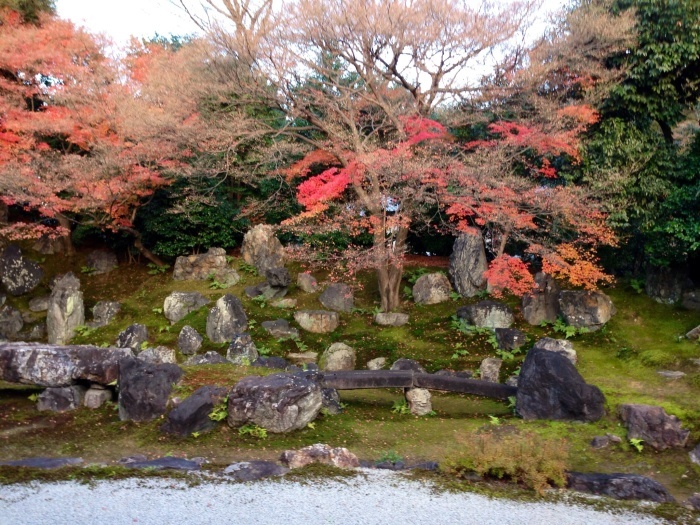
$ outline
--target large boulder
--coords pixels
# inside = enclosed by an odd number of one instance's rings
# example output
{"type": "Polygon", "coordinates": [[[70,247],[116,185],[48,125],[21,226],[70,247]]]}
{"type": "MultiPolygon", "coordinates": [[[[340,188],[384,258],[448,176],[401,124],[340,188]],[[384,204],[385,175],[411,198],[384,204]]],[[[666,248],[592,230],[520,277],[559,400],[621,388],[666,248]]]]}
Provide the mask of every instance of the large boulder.
{"type": "Polygon", "coordinates": [[[130,348],[136,352],[141,351],[143,344],[148,341],[148,330],[145,325],[136,323],[129,326],[118,335],[116,343],[116,346],[122,348],[130,348]]]}
{"type": "Polygon", "coordinates": [[[572,364],[577,365],[577,354],[573,347],[573,344],[567,340],[548,338],[542,338],[536,342],[533,348],[535,348],[549,351],[559,353],[566,357],[572,364]]]}
{"type": "Polygon", "coordinates": [[[305,330],[314,333],[329,333],[334,331],[339,325],[339,316],[337,312],[326,311],[322,310],[301,310],[294,313],[295,321],[305,330]]]}
{"type": "Polygon", "coordinates": [[[519,377],[516,401],[516,411],[525,419],[577,420],[586,421],[595,421],[603,417],[605,399],[600,389],[586,383],[571,362],[561,354],[533,347],[528,353],[523,363],[519,377]]]}
{"type": "Polygon", "coordinates": [[[208,299],[200,293],[196,292],[182,292],[174,291],[164,299],[163,313],[172,325],[179,321],[188,314],[196,310],[209,303],[208,299]]]}
{"type": "Polygon", "coordinates": [[[70,271],[54,280],[47,313],[47,324],[48,340],[49,344],[65,344],[72,338],[77,327],[85,324],[83,295],[80,289],[80,280],[70,271]]]}
{"type": "Polygon", "coordinates": [[[37,401],[37,409],[40,411],[63,412],[77,409],[82,405],[86,390],[85,386],[75,385],[63,387],[50,387],[40,394],[37,401]]]}
{"type": "Polygon", "coordinates": [[[668,491],[661,484],[654,480],[640,475],[616,473],[611,474],[568,472],[567,477],[567,488],[577,491],[605,496],[621,500],[645,500],[662,503],[675,501],[668,491]]]}
{"type": "Polygon", "coordinates": [[[323,353],[319,361],[319,366],[321,370],[329,371],[354,370],[356,361],[356,351],[351,347],[341,342],[337,342],[330,345],[323,353]]]}
{"type": "Polygon", "coordinates": [[[457,317],[464,320],[469,324],[479,327],[494,328],[508,328],[514,323],[514,316],[512,311],[507,305],[493,301],[485,300],[474,304],[462,307],[457,310],[457,317]]]}
{"type": "Polygon", "coordinates": [[[109,301],[98,301],[92,309],[93,316],[93,320],[87,324],[89,327],[94,328],[105,326],[109,324],[118,314],[121,310],[121,305],[119,302],[109,301]]]}
{"type": "Polygon", "coordinates": [[[689,431],[681,428],[681,422],[676,416],[668,415],[662,407],[638,404],[621,404],[618,409],[620,416],[628,430],[628,439],[642,439],[645,444],[657,450],[664,450],[670,448],[682,448],[688,443],[689,431]]]}
{"type": "Polygon", "coordinates": [[[425,305],[436,304],[448,301],[452,291],[452,287],[449,280],[445,274],[439,272],[423,275],[418,278],[413,287],[412,292],[414,301],[418,304],[425,305]]]}
{"type": "Polygon", "coordinates": [[[10,382],[51,387],[69,386],[79,381],[88,381],[106,385],[117,379],[119,359],[134,355],[130,349],[116,348],[103,348],[85,345],[77,346],[62,346],[33,343],[0,343],[0,379],[10,382]]]}
{"type": "Polygon", "coordinates": [[[282,463],[292,469],[303,467],[310,464],[318,463],[335,466],[341,468],[355,468],[360,466],[358,458],[352,453],[345,448],[333,448],[325,444],[315,444],[303,448],[299,450],[287,450],[283,452],[280,459],[282,463]]]}
{"type": "Polygon", "coordinates": [[[484,273],[488,268],[484,244],[482,236],[479,232],[460,235],[455,241],[449,264],[449,278],[456,292],[465,297],[472,297],[485,288],[487,283],[484,273]]]}
{"type": "Polygon", "coordinates": [[[226,357],[228,361],[240,366],[249,366],[257,360],[259,356],[258,350],[249,333],[243,332],[244,333],[234,334],[234,335],[228,348],[226,357]]]}
{"type": "Polygon", "coordinates": [[[136,358],[128,357],[119,360],[119,416],[120,420],[147,421],[155,419],[165,414],[169,397],[173,386],[181,377],[183,372],[176,364],[155,364],[147,363],[136,358]]]}
{"type": "Polygon", "coordinates": [[[108,273],[118,267],[118,263],[116,255],[114,253],[100,250],[97,250],[87,254],[85,266],[90,269],[92,274],[96,275],[108,273]]]}
{"type": "Polygon", "coordinates": [[[208,386],[203,386],[188,397],[170,412],[161,428],[162,432],[178,435],[184,437],[188,436],[195,432],[205,431],[213,428],[216,424],[209,416],[215,406],[222,402],[225,398],[227,394],[227,389],[222,387],[208,386]]]}
{"type": "Polygon", "coordinates": [[[228,403],[228,424],[233,427],[240,427],[250,422],[275,433],[281,433],[305,428],[318,414],[322,407],[322,394],[320,386],[315,382],[300,376],[284,374],[275,374],[265,377],[253,376],[242,379],[230,392],[228,403]]]}
{"type": "Polygon", "coordinates": [[[246,263],[255,267],[260,275],[264,275],[265,271],[269,269],[283,267],[285,262],[284,249],[282,245],[275,235],[273,228],[268,225],[257,225],[245,234],[241,248],[241,255],[246,263]]]}
{"type": "Polygon", "coordinates": [[[20,311],[13,308],[8,305],[0,306],[0,336],[9,339],[15,339],[24,326],[24,323],[22,315],[20,311]]]}
{"type": "Polygon", "coordinates": [[[650,268],[647,272],[645,284],[645,293],[659,303],[672,304],[676,303],[681,299],[684,287],[688,277],[685,272],[666,267],[660,268],[650,268]]]}
{"type": "Polygon", "coordinates": [[[36,288],[43,277],[44,273],[40,266],[36,263],[23,257],[21,250],[18,246],[12,244],[7,246],[0,256],[0,281],[9,295],[18,296],[31,292],[36,288]]]}
{"type": "Polygon", "coordinates": [[[566,290],[561,292],[559,302],[562,314],[566,323],[577,328],[586,328],[591,331],[597,331],[617,312],[610,298],[605,294],[599,291],[580,291],[566,290]]]}
{"type": "Polygon", "coordinates": [[[192,327],[188,325],[185,325],[180,332],[178,338],[178,348],[183,355],[194,355],[201,348],[203,340],[202,336],[192,327]]]}
{"type": "Polygon", "coordinates": [[[536,286],[533,291],[524,295],[522,299],[522,312],[525,319],[530,325],[539,325],[544,322],[555,322],[561,313],[559,302],[560,289],[553,277],[540,271],[535,276],[535,282],[536,286]]]}
{"type": "Polygon", "coordinates": [[[333,283],[324,290],[319,297],[319,300],[323,306],[331,310],[350,313],[354,306],[354,294],[352,289],[349,285],[341,283],[333,283]]]}
{"type": "Polygon", "coordinates": [[[173,280],[206,280],[213,278],[218,282],[227,287],[233,286],[239,282],[240,277],[236,271],[230,267],[227,259],[226,252],[223,248],[211,248],[204,254],[178,257],[175,263],[173,275],[173,280]]]}
{"type": "Polygon", "coordinates": [[[226,294],[216,301],[216,305],[211,309],[207,318],[206,333],[210,340],[215,343],[231,342],[235,335],[246,331],[248,326],[248,319],[240,299],[230,294],[226,294]]]}

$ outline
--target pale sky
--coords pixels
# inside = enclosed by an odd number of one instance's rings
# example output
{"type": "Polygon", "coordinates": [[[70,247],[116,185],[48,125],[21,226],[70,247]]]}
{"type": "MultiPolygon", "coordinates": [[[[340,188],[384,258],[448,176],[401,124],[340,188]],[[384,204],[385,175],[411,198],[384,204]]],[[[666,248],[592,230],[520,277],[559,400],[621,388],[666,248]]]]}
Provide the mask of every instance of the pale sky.
{"type": "Polygon", "coordinates": [[[183,35],[195,33],[197,28],[182,10],[175,6],[168,0],[56,0],[56,6],[59,17],[73,21],[76,25],[86,27],[91,33],[103,33],[107,35],[118,45],[127,43],[131,35],[139,37],[151,37],[156,33],[164,36],[175,35],[183,35]]]}

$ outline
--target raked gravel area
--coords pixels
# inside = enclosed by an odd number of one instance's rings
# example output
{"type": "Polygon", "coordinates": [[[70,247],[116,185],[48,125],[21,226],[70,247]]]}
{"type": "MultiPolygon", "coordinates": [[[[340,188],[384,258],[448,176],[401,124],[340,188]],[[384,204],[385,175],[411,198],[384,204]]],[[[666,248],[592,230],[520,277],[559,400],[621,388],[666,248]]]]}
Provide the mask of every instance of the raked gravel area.
{"type": "Polygon", "coordinates": [[[532,524],[583,525],[612,524],[647,525],[667,523],[659,519],[630,513],[620,514],[560,503],[525,503],[465,493],[436,492],[430,486],[387,471],[365,470],[362,476],[341,481],[329,480],[302,483],[283,480],[246,483],[217,483],[205,482],[191,487],[181,481],[158,479],[99,482],[89,485],[71,482],[0,486],[0,525],[134,525],[237,524],[264,525],[296,524],[301,525],[385,525],[392,524],[411,525],[471,524],[484,525],[523,525],[532,524]]]}

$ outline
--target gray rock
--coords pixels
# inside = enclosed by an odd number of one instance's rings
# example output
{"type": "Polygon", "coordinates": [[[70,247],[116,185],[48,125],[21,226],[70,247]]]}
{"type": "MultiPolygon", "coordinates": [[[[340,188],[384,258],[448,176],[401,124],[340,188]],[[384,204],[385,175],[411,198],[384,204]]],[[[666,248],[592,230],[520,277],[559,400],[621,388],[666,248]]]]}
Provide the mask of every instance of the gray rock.
{"type": "Polygon", "coordinates": [[[485,288],[487,283],[484,274],[488,267],[482,234],[478,232],[473,234],[462,234],[455,241],[450,259],[448,275],[455,291],[464,297],[472,297],[485,288]]]}
{"type": "Polygon", "coordinates": [[[390,370],[395,371],[413,371],[419,373],[427,373],[425,369],[417,361],[410,359],[400,358],[395,361],[390,368],[390,370]]]}
{"type": "Polygon", "coordinates": [[[273,321],[265,321],[261,323],[261,327],[267,331],[272,336],[276,338],[290,338],[294,339],[300,336],[298,329],[290,327],[289,322],[283,319],[278,319],[273,321]]]}
{"type": "Polygon", "coordinates": [[[294,313],[295,321],[305,330],[314,333],[329,333],[334,331],[339,325],[339,316],[337,312],[326,311],[322,310],[301,310],[294,313]]]}
{"type": "Polygon", "coordinates": [[[448,301],[452,291],[452,287],[448,278],[442,273],[433,273],[420,276],[413,287],[412,292],[413,298],[416,304],[427,305],[436,304],[448,301]]]}
{"type": "Polygon", "coordinates": [[[320,370],[329,371],[354,370],[356,361],[356,353],[353,348],[341,342],[337,342],[330,345],[323,353],[319,362],[320,370]]]}
{"type": "Polygon", "coordinates": [[[682,300],[681,303],[684,308],[691,310],[700,310],[700,289],[696,289],[685,292],[682,296],[682,300]]]}
{"type": "Polygon", "coordinates": [[[183,372],[176,364],[150,364],[135,358],[128,357],[119,360],[119,416],[120,420],[146,421],[155,419],[165,414],[168,401],[173,386],[181,377],[183,372]]]}
{"type": "Polygon", "coordinates": [[[44,255],[51,255],[63,253],[64,249],[63,239],[59,237],[52,238],[47,235],[43,235],[35,241],[31,247],[32,250],[44,255]]]}
{"type": "Polygon", "coordinates": [[[679,379],[686,376],[685,372],[679,371],[661,370],[657,370],[657,374],[668,379],[672,379],[674,380],[679,379]]]}
{"type": "Polygon", "coordinates": [[[7,246],[0,256],[0,281],[8,293],[13,296],[19,296],[33,291],[38,285],[43,277],[44,273],[40,266],[36,263],[23,257],[21,250],[18,246],[12,244],[7,246]]]}
{"type": "Polygon", "coordinates": [[[77,381],[88,381],[107,385],[117,379],[118,371],[118,360],[133,355],[131,349],[103,348],[85,345],[77,346],[62,346],[33,343],[0,343],[0,379],[10,382],[50,387],[70,386],[77,381]]]}
{"type": "Polygon", "coordinates": [[[286,268],[282,267],[276,267],[265,270],[264,274],[270,286],[277,288],[287,288],[291,283],[291,276],[289,272],[286,268]]]}
{"type": "Polygon", "coordinates": [[[146,326],[138,323],[129,326],[119,334],[115,345],[120,348],[130,348],[136,352],[140,352],[144,343],[148,342],[148,331],[146,326]]]}
{"type": "Polygon", "coordinates": [[[228,476],[234,480],[240,482],[248,482],[271,477],[277,477],[285,475],[290,469],[270,461],[256,460],[251,461],[241,462],[229,465],[224,471],[224,475],[228,476]]]}
{"type": "Polygon", "coordinates": [[[266,377],[253,376],[245,378],[235,385],[229,395],[228,406],[228,424],[233,427],[240,427],[250,422],[275,433],[281,433],[304,428],[315,419],[322,407],[322,390],[316,382],[297,376],[285,374],[274,374],[266,377]]]}
{"type": "Polygon", "coordinates": [[[76,328],[85,324],[85,319],[83,295],[80,289],[80,280],[71,272],[70,272],[54,279],[47,314],[47,322],[48,343],[53,344],[65,344],[74,336],[76,328]]]}
{"type": "Polygon", "coordinates": [[[253,286],[249,286],[244,289],[246,295],[251,298],[262,298],[265,300],[282,299],[287,293],[289,288],[283,287],[274,287],[269,284],[270,283],[266,281],[253,286]]]}
{"type": "Polygon", "coordinates": [[[500,374],[500,370],[502,365],[502,360],[498,358],[486,358],[482,360],[480,367],[480,376],[481,380],[495,383],[499,383],[500,374]]]}
{"type": "Polygon", "coordinates": [[[221,343],[230,341],[234,338],[236,334],[246,331],[248,326],[248,320],[240,299],[230,294],[227,294],[217,300],[216,305],[211,309],[207,318],[206,333],[210,340],[215,343],[221,343]]]}
{"type": "Polygon", "coordinates": [[[118,315],[121,310],[121,305],[119,302],[109,301],[98,301],[92,309],[93,321],[88,323],[88,327],[95,328],[105,326],[112,322],[113,319],[118,315]]]}
{"type": "Polygon", "coordinates": [[[258,359],[259,354],[255,345],[249,333],[245,332],[239,334],[235,334],[227,351],[227,360],[239,366],[249,366],[258,359]]]}
{"type": "Polygon", "coordinates": [[[212,278],[226,287],[235,286],[240,280],[240,276],[233,268],[229,267],[225,250],[221,248],[211,248],[204,254],[178,257],[175,263],[173,275],[173,280],[194,280],[203,281],[212,278]]]}
{"type": "Polygon", "coordinates": [[[192,327],[188,325],[185,325],[180,332],[178,339],[178,348],[183,355],[194,355],[201,348],[203,340],[202,336],[192,327]]]}
{"type": "Polygon", "coordinates": [[[199,432],[209,430],[215,427],[216,423],[209,416],[215,406],[224,401],[227,394],[227,389],[222,387],[209,386],[205,386],[198,389],[170,412],[167,417],[165,423],[161,426],[161,430],[166,433],[178,435],[183,437],[191,435],[194,432],[199,432]]]}
{"type": "Polygon", "coordinates": [[[4,461],[0,462],[0,465],[41,469],[53,469],[62,468],[68,466],[75,466],[83,464],[84,460],[81,458],[56,458],[36,457],[19,460],[4,461]]]}
{"type": "Polygon", "coordinates": [[[697,465],[700,465],[700,444],[698,444],[689,454],[691,461],[692,462],[697,465]]]}
{"type": "Polygon", "coordinates": [[[686,338],[690,340],[696,340],[700,339],[700,325],[698,325],[698,326],[691,330],[686,334],[686,338]]]}
{"type": "Polygon", "coordinates": [[[209,303],[208,299],[200,293],[196,292],[179,292],[175,291],[164,299],[163,313],[172,325],[179,321],[191,312],[195,311],[209,303]]]}
{"type": "Polygon", "coordinates": [[[305,352],[288,353],[286,357],[292,363],[299,365],[306,365],[313,364],[315,365],[318,358],[318,352],[308,351],[305,352]]]}
{"type": "Polygon", "coordinates": [[[171,349],[164,346],[159,346],[154,348],[146,348],[138,354],[138,359],[148,363],[157,364],[172,363],[176,365],[177,361],[175,349],[171,349]]]}
{"type": "Polygon", "coordinates": [[[185,363],[186,366],[209,365],[232,364],[222,356],[215,351],[209,351],[202,355],[194,355],[187,359],[185,363]]]}
{"type": "Polygon", "coordinates": [[[548,338],[542,338],[536,342],[533,348],[536,348],[558,353],[567,358],[573,365],[577,365],[577,354],[573,347],[573,344],[567,340],[548,338]]]}
{"type": "Polygon", "coordinates": [[[462,378],[468,379],[473,378],[473,373],[468,370],[457,371],[448,369],[442,369],[434,373],[434,375],[439,376],[444,376],[462,378]]]}
{"type": "Polygon", "coordinates": [[[325,444],[315,444],[296,451],[292,450],[287,450],[283,452],[280,458],[281,462],[286,465],[291,469],[303,467],[310,464],[317,463],[330,465],[341,468],[346,468],[350,469],[359,467],[360,463],[357,457],[345,448],[333,448],[325,444]]]}
{"type": "Polygon", "coordinates": [[[516,400],[516,411],[525,419],[577,420],[588,421],[596,421],[603,416],[605,399],[602,393],[597,387],[587,384],[570,361],[560,353],[534,348],[528,352],[520,372],[516,400]]]}
{"type": "Polygon", "coordinates": [[[278,299],[271,302],[270,305],[273,307],[283,309],[292,309],[296,308],[297,304],[297,299],[289,298],[281,298],[283,299],[278,299]]]}
{"type": "Polygon", "coordinates": [[[322,407],[325,413],[332,415],[336,415],[340,414],[343,410],[339,394],[337,390],[333,388],[322,388],[322,407]]]}
{"type": "Polygon", "coordinates": [[[586,328],[591,331],[599,330],[617,312],[610,298],[600,291],[580,291],[566,290],[561,292],[559,301],[562,313],[566,323],[577,328],[586,328]]]}
{"type": "Polygon", "coordinates": [[[682,429],[680,420],[675,416],[669,416],[662,407],[638,404],[623,404],[618,407],[619,414],[628,429],[628,439],[642,439],[645,444],[657,450],[665,450],[669,448],[683,448],[687,443],[690,431],[682,429]]]}
{"type": "Polygon", "coordinates": [[[266,270],[284,266],[284,249],[282,245],[275,235],[272,227],[268,225],[264,225],[260,224],[255,226],[245,234],[241,248],[241,255],[246,263],[255,267],[260,275],[264,275],[266,270]]]}
{"type": "Polygon", "coordinates": [[[76,409],[82,405],[86,389],[85,387],[77,385],[62,387],[50,387],[40,394],[38,398],[37,407],[39,411],[64,412],[76,409]]]}
{"type": "Polygon", "coordinates": [[[693,495],[688,498],[687,503],[688,507],[696,511],[700,511],[700,493],[694,493],[693,495]]]}
{"type": "Polygon", "coordinates": [[[473,304],[462,307],[457,310],[457,317],[463,319],[469,324],[479,327],[492,328],[508,328],[513,324],[514,320],[513,312],[507,305],[493,301],[486,300],[473,304]]]}
{"type": "Polygon", "coordinates": [[[416,416],[426,416],[432,412],[431,395],[429,390],[421,388],[411,388],[406,390],[405,397],[409,407],[410,413],[416,416]]]}
{"type": "Polygon", "coordinates": [[[259,367],[284,370],[288,368],[290,364],[287,360],[281,357],[275,356],[259,356],[252,364],[252,366],[259,367]]]}
{"type": "Polygon", "coordinates": [[[29,310],[33,312],[42,312],[48,310],[50,296],[42,296],[36,297],[31,299],[28,304],[29,310]]]}
{"type": "Polygon", "coordinates": [[[323,306],[331,310],[343,312],[351,312],[354,306],[354,295],[351,287],[342,283],[333,283],[324,290],[319,297],[319,300],[323,306]]]}
{"type": "Polygon", "coordinates": [[[595,436],[591,442],[591,447],[595,449],[602,449],[608,447],[610,443],[610,438],[607,436],[595,436]]]}
{"type": "Polygon", "coordinates": [[[374,318],[374,322],[378,325],[383,326],[390,326],[397,327],[402,326],[408,323],[409,319],[409,315],[404,313],[389,312],[389,313],[381,312],[376,314],[374,318]]]}
{"type": "Polygon", "coordinates": [[[656,481],[646,477],[634,474],[587,474],[571,472],[567,474],[567,485],[569,489],[598,495],[602,495],[621,500],[647,500],[661,503],[675,501],[669,492],[660,484],[656,481]]]}
{"type": "Polygon", "coordinates": [[[522,312],[525,319],[530,325],[539,325],[544,322],[555,322],[561,313],[559,302],[560,289],[553,277],[540,271],[535,277],[536,288],[531,292],[524,295],[522,299],[522,312]]]}
{"type": "Polygon", "coordinates": [[[386,366],[387,360],[385,357],[379,357],[368,361],[366,365],[368,370],[380,370],[382,369],[386,366]]]}
{"type": "Polygon", "coordinates": [[[0,336],[10,339],[15,339],[24,326],[24,323],[21,312],[7,305],[5,305],[0,307],[0,336]]]}
{"type": "Polygon", "coordinates": [[[511,328],[495,328],[494,331],[499,348],[503,350],[516,350],[522,347],[526,344],[527,340],[526,334],[519,330],[511,328]]]}
{"type": "Polygon", "coordinates": [[[101,388],[90,387],[85,393],[83,403],[85,407],[92,409],[96,409],[101,407],[105,403],[111,401],[113,396],[112,391],[107,389],[101,388]]]}
{"type": "Polygon", "coordinates": [[[106,274],[118,267],[118,262],[115,253],[98,250],[87,254],[85,266],[93,270],[92,273],[95,275],[106,274]]]}
{"type": "Polygon", "coordinates": [[[509,386],[515,387],[517,388],[519,384],[519,375],[512,375],[505,380],[505,384],[509,386]]]}
{"type": "Polygon", "coordinates": [[[309,273],[299,273],[297,277],[297,286],[303,291],[307,293],[314,293],[318,290],[319,286],[317,281],[315,277],[309,273]]]}
{"type": "Polygon", "coordinates": [[[46,329],[46,325],[43,321],[33,326],[26,335],[27,340],[32,341],[36,341],[45,339],[47,334],[46,329]]]}
{"type": "Polygon", "coordinates": [[[665,304],[674,304],[681,300],[684,286],[687,279],[685,272],[666,267],[667,268],[652,268],[648,269],[645,283],[645,293],[656,301],[665,304]]]}

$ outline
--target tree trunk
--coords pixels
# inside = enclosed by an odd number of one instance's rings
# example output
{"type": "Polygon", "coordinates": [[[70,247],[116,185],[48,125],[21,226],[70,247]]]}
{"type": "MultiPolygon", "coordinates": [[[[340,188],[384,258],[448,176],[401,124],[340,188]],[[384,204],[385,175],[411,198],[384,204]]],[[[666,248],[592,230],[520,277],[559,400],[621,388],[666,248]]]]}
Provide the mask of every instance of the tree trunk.
{"type": "Polygon", "coordinates": [[[68,218],[64,215],[60,213],[56,215],[56,219],[61,227],[68,231],[68,235],[61,236],[61,240],[63,245],[65,255],[71,257],[75,255],[75,248],[72,242],[71,231],[71,224],[68,218]]]}
{"type": "Polygon", "coordinates": [[[142,244],[142,236],[140,232],[132,228],[121,228],[125,231],[134,236],[134,241],[133,245],[146,259],[150,261],[154,264],[160,267],[166,266],[166,263],[157,256],[142,244]]]}
{"type": "Polygon", "coordinates": [[[382,256],[377,265],[377,275],[381,304],[381,310],[384,312],[390,312],[398,308],[401,302],[400,294],[401,290],[401,282],[403,271],[403,254],[408,231],[406,228],[400,228],[394,237],[392,242],[387,247],[387,240],[382,236],[375,234],[375,247],[382,256]]]}

